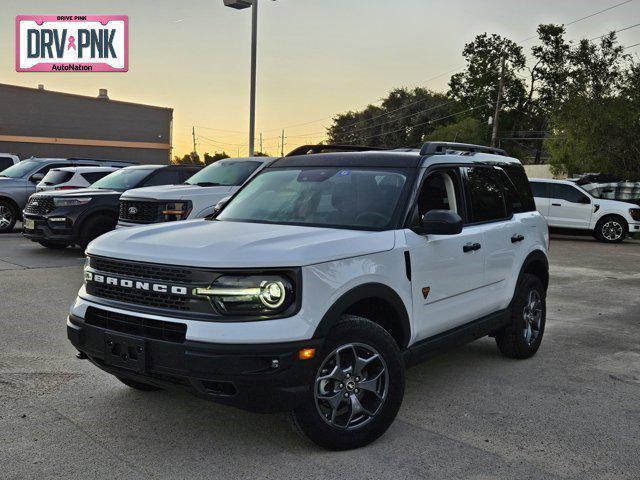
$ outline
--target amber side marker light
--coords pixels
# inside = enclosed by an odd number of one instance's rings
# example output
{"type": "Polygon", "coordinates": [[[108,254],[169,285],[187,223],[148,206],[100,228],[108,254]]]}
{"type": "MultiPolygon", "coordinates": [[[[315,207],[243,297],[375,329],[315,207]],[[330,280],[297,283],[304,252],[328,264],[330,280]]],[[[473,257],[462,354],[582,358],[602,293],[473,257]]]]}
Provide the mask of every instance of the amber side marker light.
{"type": "Polygon", "coordinates": [[[305,360],[312,359],[315,355],[316,349],[314,348],[304,348],[306,349],[301,349],[299,352],[299,359],[301,360],[305,360]]]}

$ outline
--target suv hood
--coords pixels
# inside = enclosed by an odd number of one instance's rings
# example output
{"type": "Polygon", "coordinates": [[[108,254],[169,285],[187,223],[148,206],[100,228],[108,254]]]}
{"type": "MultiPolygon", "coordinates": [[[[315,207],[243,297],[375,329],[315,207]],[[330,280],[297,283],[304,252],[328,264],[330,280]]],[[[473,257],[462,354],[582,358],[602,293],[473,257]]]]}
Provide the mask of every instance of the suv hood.
{"type": "Polygon", "coordinates": [[[0,191],[6,188],[24,187],[28,181],[22,178],[18,178],[0,177],[0,191]]]}
{"type": "Polygon", "coordinates": [[[91,243],[87,250],[87,254],[112,258],[154,263],[211,268],[247,268],[303,266],[391,250],[395,243],[394,231],[375,232],[354,230],[225,221],[192,220],[117,230],[103,235],[91,243]]]}
{"type": "Polygon", "coordinates": [[[192,199],[199,196],[224,195],[239,188],[235,186],[218,186],[206,187],[194,185],[181,184],[179,185],[173,185],[146,187],[129,190],[123,194],[122,199],[140,198],[158,200],[183,200],[192,199]]]}

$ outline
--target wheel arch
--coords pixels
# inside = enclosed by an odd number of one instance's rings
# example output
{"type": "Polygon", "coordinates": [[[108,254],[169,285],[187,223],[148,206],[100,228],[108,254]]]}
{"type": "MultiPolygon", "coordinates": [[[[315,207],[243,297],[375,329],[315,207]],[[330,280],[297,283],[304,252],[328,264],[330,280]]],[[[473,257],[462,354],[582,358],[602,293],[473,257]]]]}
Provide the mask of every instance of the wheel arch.
{"type": "Polygon", "coordinates": [[[537,276],[542,281],[546,293],[549,283],[549,262],[546,254],[539,250],[534,250],[525,258],[518,277],[518,285],[520,280],[524,274],[531,274],[537,276]]]}
{"type": "Polygon", "coordinates": [[[397,343],[400,350],[405,349],[409,343],[411,332],[409,316],[405,305],[400,296],[389,286],[379,283],[367,283],[355,287],[342,295],[327,311],[322,318],[314,333],[314,338],[320,338],[325,337],[333,326],[338,323],[345,314],[360,316],[376,323],[388,331],[397,343]]]}
{"type": "Polygon", "coordinates": [[[74,233],[79,236],[86,222],[97,215],[103,215],[107,216],[114,217],[117,223],[118,217],[118,210],[104,206],[81,213],[78,218],[74,223],[74,233]]]}

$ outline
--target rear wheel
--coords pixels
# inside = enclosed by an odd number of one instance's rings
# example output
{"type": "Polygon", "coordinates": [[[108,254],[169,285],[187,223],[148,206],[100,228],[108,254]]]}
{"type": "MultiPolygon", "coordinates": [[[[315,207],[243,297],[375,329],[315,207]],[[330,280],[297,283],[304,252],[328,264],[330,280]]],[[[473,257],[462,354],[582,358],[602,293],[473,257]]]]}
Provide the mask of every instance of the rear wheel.
{"type": "Polygon", "coordinates": [[[157,391],[162,390],[161,388],[156,386],[140,382],[122,377],[116,377],[124,384],[132,388],[137,390],[150,392],[151,391],[157,391]]]}
{"type": "Polygon", "coordinates": [[[18,214],[17,210],[13,204],[5,200],[0,200],[0,233],[8,233],[12,231],[18,218],[18,214]]]}
{"type": "Polygon", "coordinates": [[[404,395],[404,367],[398,346],[388,332],[378,325],[361,317],[345,316],[342,321],[331,330],[321,354],[317,371],[305,402],[291,413],[293,427],[319,446],[331,450],[343,450],[361,447],[370,443],[383,434],[395,419],[404,395]]]}
{"type": "Polygon", "coordinates": [[[523,274],[517,288],[512,305],[511,322],[494,337],[501,353],[506,356],[512,358],[524,359],[533,356],[537,351],[542,341],[546,320],[546,293],[542,281],[536,276],[529,274],[523,274]]]}
{"type": "Polygon", "coordinates": [[[81,230],[79,245],[84,251],[89,243],[100,236],[114,229],[117,222],[114,218],[106,215],[97,215],[99,216],[92,217],[86,220],[81,230]]]}
{"type": "Polygon", "coordinates": [[[609,243],[621,243],[628,234],[628,224],[624,218],[617,216],[608,216],[599,220],[596,225],[595,232],[594,232],[597,239],[602,242],[609,243]]]}

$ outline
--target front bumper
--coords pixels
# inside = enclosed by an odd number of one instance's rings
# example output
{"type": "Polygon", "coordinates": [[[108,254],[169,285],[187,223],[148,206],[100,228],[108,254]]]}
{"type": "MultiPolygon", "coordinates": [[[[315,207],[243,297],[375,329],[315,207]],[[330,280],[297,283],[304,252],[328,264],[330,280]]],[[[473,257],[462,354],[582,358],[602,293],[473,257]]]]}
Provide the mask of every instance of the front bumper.
{"type": "MultiPolygon", "coordinates": [[[[25,213],[23,213],[23,218],[22,235],[27,238],[35,242],[44,241],[63,244],[71,244],[76,242],[72,221],[68,218],[63,222],[52,222],[47,217],[25,213]],[[34,229],[27,229],[25,220],[30,220],[34,222],[34,229]]],[[[67,218],[53,216],[52,218],[67,218]]]]}
{"type": "MultiPolygon", "coordinates": [[[[175,387],[184,388],[203,398],[251,411],[268,413],[290,411],[300,404],[309,393],[312,382],[318,356],[310,360],[299,360],[298,353],[301,348],[320,348],[323,342],[319,339],[275,344],[215,344],[186,340],[181,343],[128,335],[87,324],[79,317],[70,314],[67,323],[68,338],[77,350],[86,354],[93,364],[113,375],[167,388],[175,387]],[[114,358],[114,341],[118,348],[121,340],[125,349],[133,347],[143,352],[138,359],[121,362],[119,358],[114,358]]],[[[116,350],[115,354],[119,354],[124,350],[116,350]]]]}

